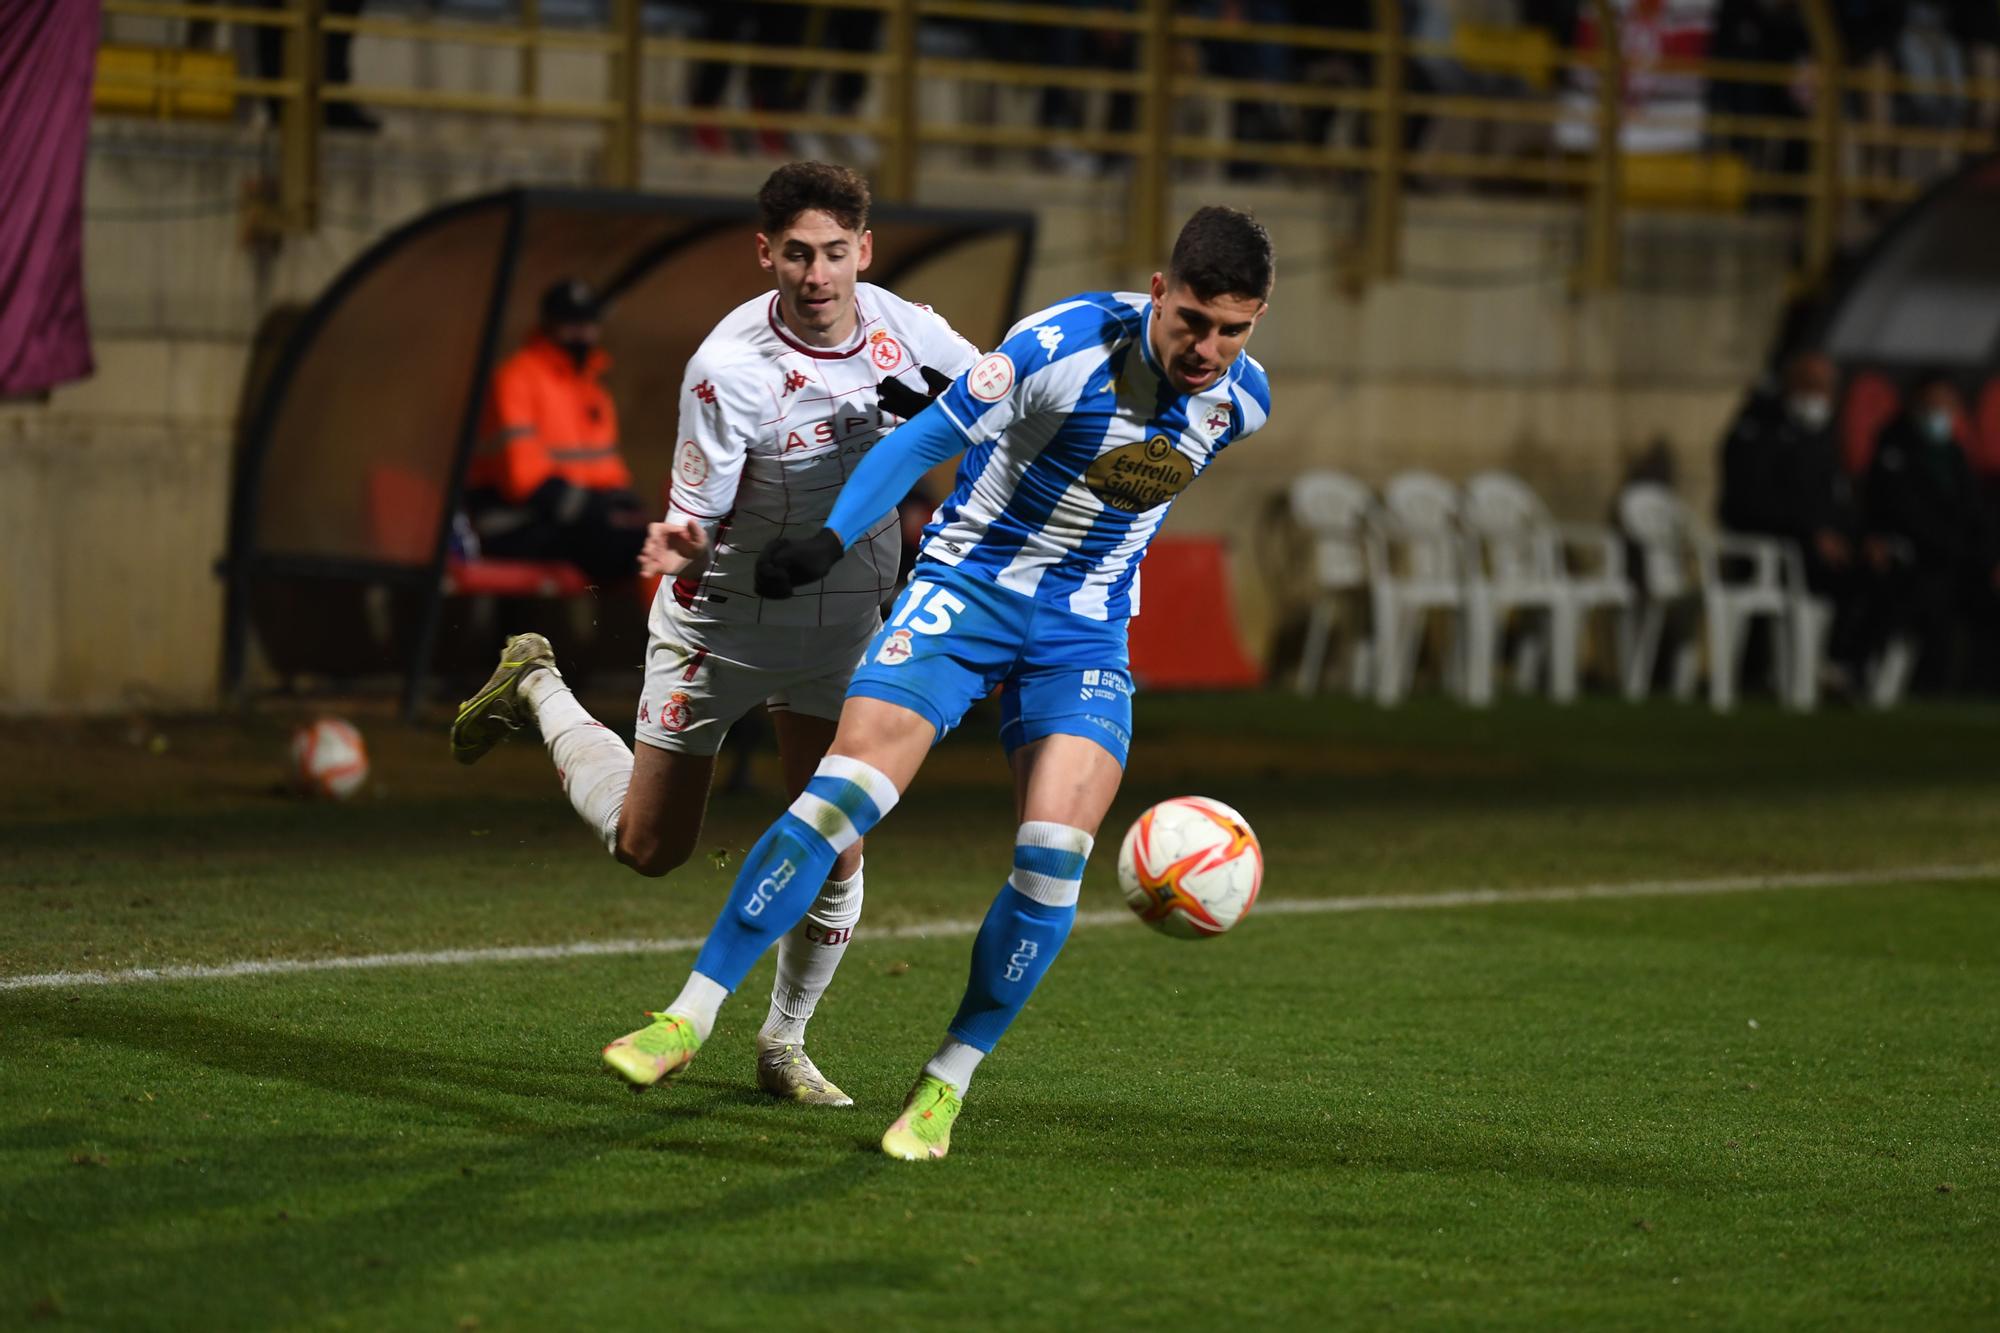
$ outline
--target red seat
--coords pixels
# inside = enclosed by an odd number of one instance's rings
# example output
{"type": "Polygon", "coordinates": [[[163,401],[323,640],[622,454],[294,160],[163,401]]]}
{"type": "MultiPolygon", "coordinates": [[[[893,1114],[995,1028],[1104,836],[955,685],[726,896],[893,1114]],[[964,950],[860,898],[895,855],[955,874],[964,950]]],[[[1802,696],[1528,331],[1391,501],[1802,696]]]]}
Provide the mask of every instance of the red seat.
{"type": "Polygon", "coordinates": [[[1878,434],[1897,414],[1901,407],[1899,391],[1889,379],[1878,372],[1868,371],[1857,375],[1847,387],[1839,416],[1838,428],[1844,464],[1851,475],[1861,476],[1871,464],[1878,434]]]}
{"type": "Polygon", "coordinates": [[[1974,439],[1969,452],[1972,465],[1975,471],[1985,474],[2000,473],[2000,376],[1988,381],[1981,391],[1974,428],[1974,439]]]}
{"type": "MultiPolygon", "coordinates": [[[[370,534],[378,557],[400,563],[425,564],[431,559],[443,502],[442,489],[428,477],[394,465],[377,465],[371,469],[367,479],[370,534]]],[[[449,557],[444,574],[444,591],[452,596],[567,597],[584,595],[590,584],[581,570],[567,562],[485,558],[469,560],[449,557]]]]}
{"type": "Polygon", "coordinates": [[[1142,564],[1141,614],[1130,623],[1129,641],[1133,675],[1142,687],[1158,689],[1219,689],[1254,687],[1262,682],[1262,670],[1244,653],[1238,637],[1223,542],[1212,538],[1162,538],[1153,542],[1142,564]]]}

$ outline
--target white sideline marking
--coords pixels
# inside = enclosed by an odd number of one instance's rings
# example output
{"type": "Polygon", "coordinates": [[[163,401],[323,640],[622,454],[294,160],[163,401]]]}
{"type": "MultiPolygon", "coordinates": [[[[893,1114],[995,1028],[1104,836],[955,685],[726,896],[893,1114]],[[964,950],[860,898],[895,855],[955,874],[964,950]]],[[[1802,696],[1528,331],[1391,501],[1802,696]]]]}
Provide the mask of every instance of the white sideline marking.
{"type": "MultiPolygon", "coordinates": [[[[2000,877],[2000,864],[1965,864],[1848,871],[1606,883],[1523,889],[1482,889],[1316,899],[1265,900],[1256,909],[1259,915],[1421,910],[1558,902],[1704,896],[1841,887],[1890,882],[1951,882],[2000,877]]],[[[695,952],[704,941],[697,937],[570,942],[565,944],[457,949],[306,959],[246,960],[221,964],[0,976],[0,991],[219,979],[355,970],[554,960],[584,957],[695,952]]],[[[979,931],[980,919],[942,920],[867,931],[864,941],[969,937],[979,931]]],[[[1128,911],[1104,910],[1078,913],[1075,924],[1079,929],[1131,922],[1128,911]]]]}

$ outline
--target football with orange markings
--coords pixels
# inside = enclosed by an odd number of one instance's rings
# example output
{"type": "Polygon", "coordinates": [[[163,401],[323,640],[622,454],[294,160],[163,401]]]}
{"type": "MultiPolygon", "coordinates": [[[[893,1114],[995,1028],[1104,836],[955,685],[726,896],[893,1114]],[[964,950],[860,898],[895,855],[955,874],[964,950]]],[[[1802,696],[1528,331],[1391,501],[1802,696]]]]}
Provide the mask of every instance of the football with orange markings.
{"type": "Polygon", "coordinates": [[[1256,900],[1264,873],[1260,843],[1238,811],[1209,797],[1188,796],[1163,801],[1144,811],[1126,834],[1117,860],[1120,885],[1129,906],[1147,924],[1177,938],[1198,939],[1223,934],[1244,917],[1256,900]]]}
{"type": "Polygon", "coordinates": [[[358,730],[343,719],[322,717],[294,731],[291,745],[292,781],[295,790],[310,797],[339,800],[346,800],[360,790],[368,777],[369,767],[365,744],[358,730]]]}

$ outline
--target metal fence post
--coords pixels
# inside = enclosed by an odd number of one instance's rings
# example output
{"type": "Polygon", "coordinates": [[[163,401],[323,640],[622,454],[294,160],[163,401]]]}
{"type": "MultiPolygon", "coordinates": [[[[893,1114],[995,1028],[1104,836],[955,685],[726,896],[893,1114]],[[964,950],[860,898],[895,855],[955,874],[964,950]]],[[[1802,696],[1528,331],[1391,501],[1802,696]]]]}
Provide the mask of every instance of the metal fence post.
{"type": "Polygon", "coordinates": [[[1845,85],[1845,51],[1828,0],[1805,0],[1803,5],[1819,76],[1815,114],[1813,189],[1807,229],[1806,280],[1816,280],[1831,263],[1837,250],[1845,150],[1843,104],[1845,85]]]}
{"type": "Polygon", "coordinates": [[[641,109],[643,93],[643,30],[641,0],[614,0],[613,19],[620,43],[613,61],[613,99],[617,108],[617,118],[608,126],[604,165],[605,183],[615,188],[636,189],[640,179],[641,109]]]}
{"type": "Polygon", "coordinates": [[[1173,42],[1171,0],[1143,0],[1146,24],[1141,45],[1145,91],[1141,99],[1140,116],[1142,143],[1133,174],[1130,227],[1131,252],[1127,259],[1134,269],[1153,269],[1165,261],[1165,224],[1172,165],[1172,102],[1173,42]]]}
{"type": "Polygon", "coordinates": [[[284,37],[284,73],[298,90],[287,96],[280,112],[280,214],[284,228],[307,233],[316,228],[320,138],[323,122],[321,94],[324,67],[321,23],[324,0],[291,0],[290,8],[299,22],[284,37]]]}
{"type": "Polygon", "coordinates": [[[1620,269],[1620,232],[1623,186],[1622,113],[1624,65],[1621,30],[1612,0],[1591,0],[1599,31],[1598,92],[1596,111],[1596,137],[1582,285],[1587,289],[1602,291],[1616,286],[1620,269]]]}
{"type": "Polygon", "coordinates": [[[528,38],[520,48],[519,63],[519,93],[524,100],[534,101],[539,99],[539,32],[541,21],[539,0],[520,0],[520,23],[528,32],[528,38]]]}
{"type": "Polygon", "coordinates": [[[886,16],[886,50],[891,59],[886,85],[889,131],[884,178],[884,194],[889,200],[903,204],[915,201],[918,144],[917,127],[917,31],[916,0],[893,0],[886,16]]]}
{"type": "Polygon", "coordinates": [[[1381,40],[1375,60],[1376,101],[1373,116],[1373,170],[1368,207],[1368,251],[1370,276],[1380,279],[1392,277],[1399,269],[1404,150],[1405,35],[1400,0],[1375,0],[1374,9],[1377,33],[1381,40]]]}

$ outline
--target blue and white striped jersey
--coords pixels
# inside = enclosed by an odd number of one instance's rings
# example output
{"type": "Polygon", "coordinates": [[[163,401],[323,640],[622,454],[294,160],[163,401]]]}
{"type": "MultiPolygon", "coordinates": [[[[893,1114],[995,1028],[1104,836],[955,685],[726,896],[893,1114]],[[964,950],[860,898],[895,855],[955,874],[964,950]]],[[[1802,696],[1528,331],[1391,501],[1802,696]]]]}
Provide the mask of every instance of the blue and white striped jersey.
{"type": "Polygon", "coordinates": [[[1149,339],[1152,300],[1145,293],[1097,292],[1062,301],[1020,321],[1003,342],[942,394],[937,403],[969,443],[952,492],[924,531],[924,557],[989,575],[999,585],[1096,620],[1121,620],[1139,613],[1138,563],[1176,497],[1226,446],[1263,426],[1271,406],[1264,369],[1245,352],[1213,386],[1192,395],[1176,391],[1157,363],[1149,339]]]}

